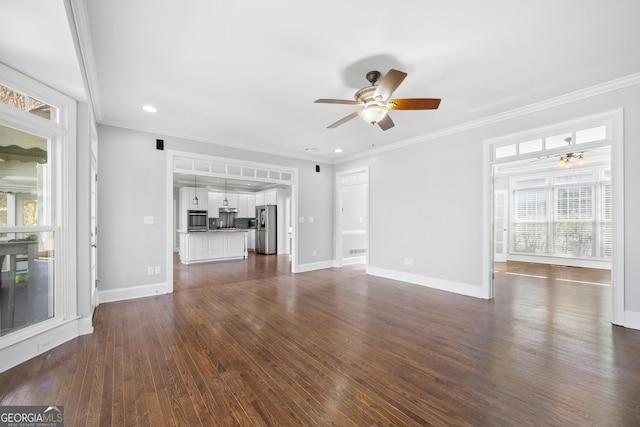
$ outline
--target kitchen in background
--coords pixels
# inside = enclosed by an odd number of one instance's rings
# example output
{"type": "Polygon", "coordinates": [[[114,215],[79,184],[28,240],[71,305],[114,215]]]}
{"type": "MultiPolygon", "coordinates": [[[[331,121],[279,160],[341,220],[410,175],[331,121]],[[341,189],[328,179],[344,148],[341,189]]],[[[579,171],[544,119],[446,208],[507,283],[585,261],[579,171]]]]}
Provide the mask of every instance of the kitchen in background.
{"type": "MultiPolygon", "coordinates": [[[[187,211],[206,211],[208,217],[207,230],[235,229],[248,230],[247,242],[248,250],[256,253],[267,254],[290,253],[290,237],[284,222],[285,215],[277,215],[285,211],[285,206],[291,206],[285,202],[291,198],[291,187],[282,187],[263,189],[252,192],[245,190],[249,185],[245,182],[225,183],[223,179],[216,182],[207,182],[204,178],[198,177],[196,187],[194,177],[175,174],[174,179],[177,221],[176,228],[176,236],[188,229],[187,211]],[[269,210],[269,217],[273,224],[268,229],[268,236],[269,247],[259,251],[257,247],[257,224],[256,207],[266,205],[274,206],[269,210]],[[198,200],[197,206],[193,200],[198,200]]],[[[179,251],[178,239],[174,245],[175,251],[179,251]]],[[[261,188],[255,183],[251,183],[254,188],[261,188]]],[[[267,232],[263,227],[262,232],[267,232]]]]}

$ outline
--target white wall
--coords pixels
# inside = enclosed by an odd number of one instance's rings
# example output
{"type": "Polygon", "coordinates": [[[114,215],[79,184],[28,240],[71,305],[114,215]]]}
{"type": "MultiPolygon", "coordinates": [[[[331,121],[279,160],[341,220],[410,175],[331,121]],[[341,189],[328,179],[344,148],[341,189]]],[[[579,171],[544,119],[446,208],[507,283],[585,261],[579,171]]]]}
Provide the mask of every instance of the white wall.
{"type": "Polygon", "coordinates": [[[640,322],[640,318],[635,317],[640,311],[640,236],[640,221],[632,220],[640,217],[640,169],[633,164],[640,156],[640,85],[635,85],[533,113],[449,135],[431,139],[399,149],[336,165],[336,173],[367,165],[370,167],[370,249],[369,267],[374,272],[391,273],[432,283],[445,289],[471,294],[481,285],[483,270],[481,255],[484,250],[482,232],[483,180],[482,149],[484,140],[553,124],[619,108],[624,108],[625,196],[625,308],[634,322],[640,322]],[[404,265],[405,257],[413,257],[413,266],[404,265]]]}
{"type": "Polygon", "coordinates": [[[112,295],[108,299],[120,299],[144,295],[150,289],[163,290],[172,278],[166,278],[166,251],[173,247],[173,242],[167,242],[166,233],[170,213],[166,211],[167,198],[166,179],[166,151],[156,150],[156,138],[164,139],[165,150],[173,150],[294,167],[298,168],[298,216],[314,217],[314,222],[298,224],[299,245],[298,250],[298,265],[325,263],[331,264],[333,257],[333,165],[321,164],[321,173],[314,172],[316,163],[165,136],[102,125],[98,127],[100,172],[99,177],[99,259],[100,293],[112,295]],[[147,268],[158,265],[162,267],[159,275],[147,276],[147,268]],[[154,216],[154,225],[144,225],[144,216],[154,216]],[[316,256],[311,255],[315,249],[316,256]]]}

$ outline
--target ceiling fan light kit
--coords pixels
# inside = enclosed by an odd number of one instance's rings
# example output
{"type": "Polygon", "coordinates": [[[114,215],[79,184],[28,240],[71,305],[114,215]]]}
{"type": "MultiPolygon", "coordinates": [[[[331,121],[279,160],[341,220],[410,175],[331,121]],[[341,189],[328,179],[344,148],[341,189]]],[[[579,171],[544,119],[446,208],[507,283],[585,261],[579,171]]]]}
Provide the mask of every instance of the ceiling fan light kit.
{"type": "Polygon", "coordinates": [[[376,103],[368,104],[364,109],[360,111],[359,116],[366,122],[370,123],[374,125],[384,118],[388,110],[383,106],[376,103]]]}
{"type": "Polygon", "coordinates": [[[373,125],[378,124],[383,131],[395,126],[388,113],[389,110],[419,110],[438,109],[441,99],[435,98],[388,99],[408,74],[391,68],[377,86],[376,83],[382,74],[377,71],[371,71],[366,74],[367,80],[372,84],[357,91],[354,97],[355,101],[335,99],[317,99],[314,103],[342,104],[363,106],[362,110],[358,110],[328,126],[328,128],[335,128],[357,116],[361,117],[365,121],[373,125]]]}

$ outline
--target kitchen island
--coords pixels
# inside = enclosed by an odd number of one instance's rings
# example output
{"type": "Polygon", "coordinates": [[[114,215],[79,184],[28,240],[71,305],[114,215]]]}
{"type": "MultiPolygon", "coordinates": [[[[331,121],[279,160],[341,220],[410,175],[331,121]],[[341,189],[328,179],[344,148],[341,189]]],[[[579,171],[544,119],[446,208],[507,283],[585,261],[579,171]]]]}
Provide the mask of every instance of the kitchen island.
{"type": "Polygon", "coordinates": [[[219,229],[200,232],[180,232],[180,246],[179,250],[180,260],[183,264],[229,259],[247,259],[248,255],[247,237],[249,229],[233,229],[219,229]]]}

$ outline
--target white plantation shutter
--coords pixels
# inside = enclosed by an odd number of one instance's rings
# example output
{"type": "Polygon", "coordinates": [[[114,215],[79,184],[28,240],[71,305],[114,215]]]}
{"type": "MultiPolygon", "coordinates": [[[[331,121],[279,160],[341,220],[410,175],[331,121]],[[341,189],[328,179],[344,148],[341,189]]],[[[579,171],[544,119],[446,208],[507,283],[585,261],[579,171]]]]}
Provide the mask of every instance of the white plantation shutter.
{"type": "Polygon", "coordinates": [[[600,246],[600,256],[607,257],[612,257],[612,199],[611,184],[603,184],[601,188],[602,200],[602,219],[600,223],[600,233],[601,237],[600,246]]]}
{"type": "Polygon", "coordinates": [[[611,208],[611,185],[605,172],[597,175],[593,169],[571,172],[552,173],[547,176],[529,176],[515,178],[510,182],[514,201],[512,219],[512,253],[543,254],[553,256],[567,256],[579,258],[610,258],[612,253],[611,208]],[[605,182],[599,182],[598,176],[605,182]]]}
{"type": "Polygon", "coordinates": [[[513,230],[514,230],[514,250],[517,252],[534,253],[545,253],[548,251],[547,244],[547,230],[548,208],[547,204],[548,190],[545,188],[536,188],[532,189],[518,190],[514,192],[515,206],[515,218],[513,230]]]}

